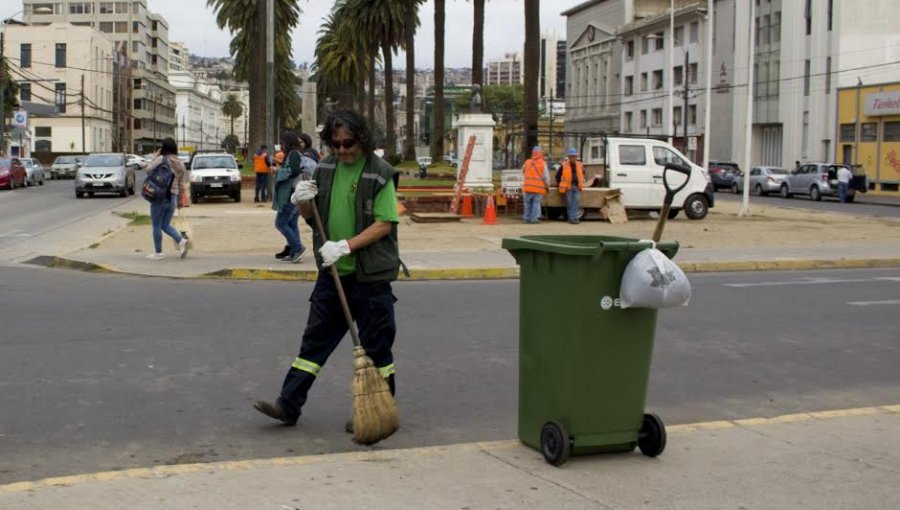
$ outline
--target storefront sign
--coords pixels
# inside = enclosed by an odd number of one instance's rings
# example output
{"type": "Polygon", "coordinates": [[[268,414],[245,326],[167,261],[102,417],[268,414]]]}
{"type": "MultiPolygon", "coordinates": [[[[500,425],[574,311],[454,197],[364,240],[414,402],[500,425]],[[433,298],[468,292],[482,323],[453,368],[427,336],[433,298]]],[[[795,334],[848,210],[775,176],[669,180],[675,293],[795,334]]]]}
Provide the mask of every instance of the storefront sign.
{"type": "Polygon", "coordinates": [[[869,94],[865,95],[865,116],[872,116],[900,115],[900,90],[893,91],[869,94]]]}

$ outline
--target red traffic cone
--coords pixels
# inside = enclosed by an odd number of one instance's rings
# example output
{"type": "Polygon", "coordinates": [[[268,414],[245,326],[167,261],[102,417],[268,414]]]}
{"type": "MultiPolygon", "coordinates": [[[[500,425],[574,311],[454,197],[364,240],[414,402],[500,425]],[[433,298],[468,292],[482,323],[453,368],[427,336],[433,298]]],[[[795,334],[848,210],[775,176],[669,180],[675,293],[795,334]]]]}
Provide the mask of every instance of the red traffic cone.
{"type": "Polygon", "coordinates": [[[474,216],[473,207],[472,202],[471,195],[467,194],[463,196],[463,202],[461,211],[460,215],[463,217],[469,218],[474,216]]]}
{"type": "Polygon", "coordinates": [[[494,204],[493,195],[488,195],[487,201],[485,207],[485,211],[484,215],[483,224],[489,225],[493,225],[497,224],[496,213],[495,205],[494,204]]]}

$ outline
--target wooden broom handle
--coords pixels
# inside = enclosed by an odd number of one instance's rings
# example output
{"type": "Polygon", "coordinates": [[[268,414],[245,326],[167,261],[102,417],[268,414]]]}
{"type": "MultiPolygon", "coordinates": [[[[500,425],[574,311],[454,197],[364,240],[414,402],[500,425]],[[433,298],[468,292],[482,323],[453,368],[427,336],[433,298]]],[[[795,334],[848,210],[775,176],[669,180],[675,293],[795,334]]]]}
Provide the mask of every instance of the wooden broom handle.
{"type": "MultiPolygon", "coordinates": [[[[346,296],[343,289],[339,274],[334,263],[327,269],[329,269],[334,281],[345,318],[347,322],[354,346],[360,346],[361,344],[358,335],[357,329],[352,317],[346,296]]],[[[323,243],[327,241],[324,228],[315,200],[312,200],[311,203],[318,232],[320,237],[323,241],[323,243]]]]}

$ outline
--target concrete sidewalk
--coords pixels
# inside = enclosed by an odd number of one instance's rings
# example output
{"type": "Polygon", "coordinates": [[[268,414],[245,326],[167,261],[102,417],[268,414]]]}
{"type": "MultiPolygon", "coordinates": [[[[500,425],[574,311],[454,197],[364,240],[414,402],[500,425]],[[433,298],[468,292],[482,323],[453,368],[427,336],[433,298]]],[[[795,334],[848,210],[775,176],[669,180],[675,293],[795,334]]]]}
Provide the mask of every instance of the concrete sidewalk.
{"type": "MultiPolygon", "coordinates": [[[[680,217],[667,223],[663,239],[680,241],[680,250],[675,260],[688,272],[769,269],[802,269],[900,266],[900,220],[756,205],[750,218],[737,217],[740,204],[721,200],[705,220],[694,221],[680,217]]],[[[197,244],[186,259],[178,259],[170,239],[163,239],[169,258],[157,262],[144,258],[152,249],[149,225],[124,227],[85,248],[64,253],[43,253],[57,257],[41,259],[44,265],[152,276],[303,280],[315,279],[317,269],[311,256],[296,265],[275,260],[273,254],[283,248],[283,240],[273,227],[274,212],[264,204],[203,203],[184,210],[197,244]]],[[[525,226],[515,215],[500,215],[497,225],[485,225],[478,217],[455,223],[416,223],[403,216],[399,226],[401,256],[415,279],[505,278],[518,276],[518,268],[512,256],[500,247],[504,238],[526,235],[601,235],[645,239],[651,236],[657,220],[645,218],[614,225],[604,221],[584,221],[576,226],[557,221],[525,226]]],[[[301,224],[304,244],[311,246],[310,227],[301,224]]],[[[125,208],[143,212],[143,202],[132,202],[125,208]]]]}
{"type": "Polygon", "coordinates": [[[247,509],[251,508],[298,509],[596,509],[664,508],[669,509],[879,509],[900,508],[900,460],[900,405],[668,427],[668,448],[659,458],[651,459],[637,453],[573,458],[559,469],[546,464],[539,453],[512,441],[384,451],[368,450],[343,454],[172,466],[71,476],[0,486],[0,508],[12,510],[37,509],[247,509]]]}

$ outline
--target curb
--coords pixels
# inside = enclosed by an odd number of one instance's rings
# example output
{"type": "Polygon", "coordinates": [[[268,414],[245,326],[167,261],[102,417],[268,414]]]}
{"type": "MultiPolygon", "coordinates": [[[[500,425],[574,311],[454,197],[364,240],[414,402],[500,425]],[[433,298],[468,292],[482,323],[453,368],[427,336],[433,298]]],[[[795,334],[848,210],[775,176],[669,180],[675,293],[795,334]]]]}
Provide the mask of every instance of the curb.
{"type": "MultiPolygon", "coordinates": [[[[86,272],[183,279],[254,280],[265,281],[315,281],[318,277],[318,270],[298,270],[294,271],[250,268],[229,268],[193,276],[175,277],[167,275],[142,274],[124,271],[108,266],[56,256],[46,256],[42,255],[29,260],[24,263],[46,267],[76,270],[86,272]]],[[[687,273],[774,271],[837,269],[900,268],[900,258],[884,258],[882,259],[841,259],[833,260],[825,259],[758,261],[690,262],[679,263],[679,267],[687,273]]],[[[472,268],[410,269],[410,277],[404,276],[402,271],[397,281],[438,281],[515,279],[519,277],[519,267],[496,267],[494,268],[472,268]]]]}

